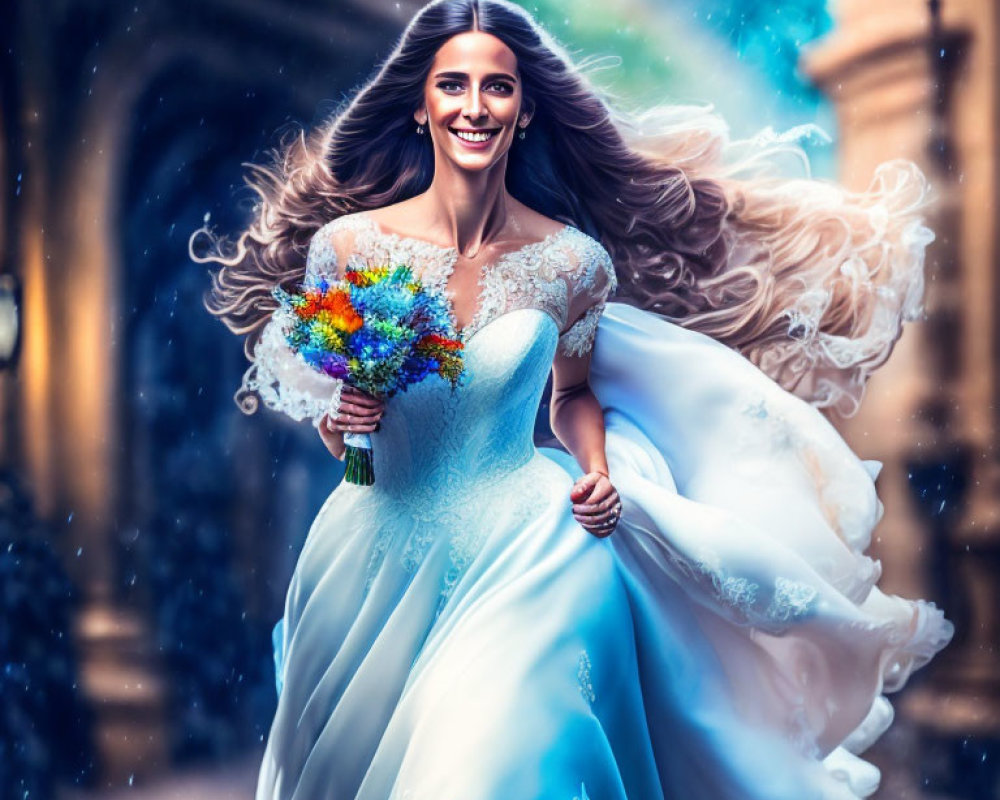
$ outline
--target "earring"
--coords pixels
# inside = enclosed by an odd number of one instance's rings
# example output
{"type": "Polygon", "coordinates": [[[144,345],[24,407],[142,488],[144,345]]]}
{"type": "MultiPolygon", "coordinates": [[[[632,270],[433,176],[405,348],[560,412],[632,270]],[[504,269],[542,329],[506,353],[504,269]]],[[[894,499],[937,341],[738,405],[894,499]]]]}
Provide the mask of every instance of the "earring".
{"type": "Polygon", "coordinates": [[[423,125],[418,123],[416,129],[416,133],[421,135],[424,133],[424,129],[423,125]]]}
{"type": "Polygon", "coordinates": [[[525,137],[525,127],[521,128],[518,134],[518,137],[523,140],[525,137]]]}

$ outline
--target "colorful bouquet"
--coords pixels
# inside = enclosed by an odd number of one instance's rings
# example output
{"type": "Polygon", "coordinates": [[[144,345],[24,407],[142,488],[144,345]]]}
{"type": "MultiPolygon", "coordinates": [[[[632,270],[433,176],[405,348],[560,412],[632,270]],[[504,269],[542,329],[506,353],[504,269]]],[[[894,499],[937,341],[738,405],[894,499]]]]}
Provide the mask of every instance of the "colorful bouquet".
{"type": "MultiPolygon", "coordinates": [[[[313,369],[385,399],[433,374],[446,378],[455,389],[463,375],[462,346],[448,312],[448,300],[440,290],[422,284],[408,265],[348,268],[342,281],[331,282],[323,277],[304,283],[299,292],[288,292],[277,286],[272,292],[292,321],[284,332],[288,344],[313,369]]],[[[366,433],[346,433],[346,481],[369,486],[374,482],[370,436],[366,433]]]]}

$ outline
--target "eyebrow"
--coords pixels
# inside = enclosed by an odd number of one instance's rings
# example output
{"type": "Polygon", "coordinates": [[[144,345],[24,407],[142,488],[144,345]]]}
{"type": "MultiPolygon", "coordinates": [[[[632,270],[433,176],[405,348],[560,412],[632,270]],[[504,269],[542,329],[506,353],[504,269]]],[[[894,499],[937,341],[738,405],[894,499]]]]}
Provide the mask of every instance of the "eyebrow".
{"type": "MultiPolygon", "coordinates": [[[[463,79],[468,78],[468,74],[463,72],[452,71],[438,73],[433,77],[438,78],[446,77],[447,78],[458,78],[463,79]]],[[[517,79],[507,73],[498,72],[485,75],[483,80],[497,78],[501,78],[509,80],[516,83],[517,79]]]]}

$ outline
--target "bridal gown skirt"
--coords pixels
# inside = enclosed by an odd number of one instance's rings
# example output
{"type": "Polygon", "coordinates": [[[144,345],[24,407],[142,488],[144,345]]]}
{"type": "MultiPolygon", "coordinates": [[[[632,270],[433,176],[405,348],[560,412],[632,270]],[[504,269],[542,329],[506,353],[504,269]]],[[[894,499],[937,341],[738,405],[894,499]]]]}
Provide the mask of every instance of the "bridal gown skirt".
{"type": "MultiPolygon", "coordinates": [[[[873,485],[880,463],[860,460],[818,410],[785,391],[730,348],[635,308],[612,302],[600,320],[590,382],[604,410],[610,475],[623,500],[623,517],[612,537],[597,539],[574,521],[568,494],[580,467],[558,450],[510,447],[506,437],[529,426],[538,404],[521,403],[484,436],[441,456],[455,462],[446,476],[397,492],[391,462],[378,463],[379,434],[375,434],[376,482],[372,488],[340,483],[317,515],[301,553],[274,636],[279,702],[260,773],[256,800],[625,800],[799,800],[866,797],[878,787],[879,771],[859,756],[893,721],[889,694],[949,642],[954,628],[934,604],[885,594],[877,587],[881,564],[864,553],[883,510],[873,485]]],[[[472,359],[535,328],[553,351],[554,328],[531,309],[505,315],[476,334],[472,359]]],[[[413,432],[395,442],[397,459],[419,440],[413,432]]],[[[413,419],[392,421],[395,398],[388,403],[382,431],[413,419]]]]}

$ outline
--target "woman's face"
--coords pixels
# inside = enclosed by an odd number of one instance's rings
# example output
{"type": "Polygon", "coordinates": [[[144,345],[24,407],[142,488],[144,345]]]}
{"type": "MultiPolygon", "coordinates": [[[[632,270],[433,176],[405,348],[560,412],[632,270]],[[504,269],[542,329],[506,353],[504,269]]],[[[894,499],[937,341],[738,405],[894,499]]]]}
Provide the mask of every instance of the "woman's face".
{"type": "Polygon", "coordinates": [[[526,125],[530,115],[521,112],[522,90],[515,55],[499,38],[487,33],[473,31],[453,36],[437,51],[425,84],[424,103],[413,115],[417,123],[427,127],[435,147],[435,158],[446,157],[462,169],[481,170],[490,167],[506,153],[520,124],[526,125]]]}

